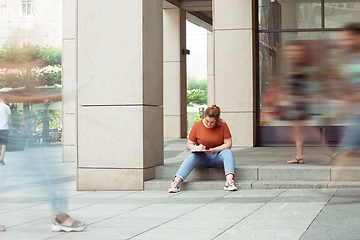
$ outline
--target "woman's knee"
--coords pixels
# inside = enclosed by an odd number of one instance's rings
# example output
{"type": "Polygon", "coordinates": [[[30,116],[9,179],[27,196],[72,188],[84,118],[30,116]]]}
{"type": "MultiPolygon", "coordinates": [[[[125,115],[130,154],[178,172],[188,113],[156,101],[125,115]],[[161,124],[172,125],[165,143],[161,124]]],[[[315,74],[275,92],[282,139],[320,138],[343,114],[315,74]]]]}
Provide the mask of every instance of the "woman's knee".
{"type": "Polygon", "coordinates": [[[220,154],[228,156],[232,156],[233,158],[234,155],[232,150],[230,149],[225,149],[221,151],[220,154]]]}

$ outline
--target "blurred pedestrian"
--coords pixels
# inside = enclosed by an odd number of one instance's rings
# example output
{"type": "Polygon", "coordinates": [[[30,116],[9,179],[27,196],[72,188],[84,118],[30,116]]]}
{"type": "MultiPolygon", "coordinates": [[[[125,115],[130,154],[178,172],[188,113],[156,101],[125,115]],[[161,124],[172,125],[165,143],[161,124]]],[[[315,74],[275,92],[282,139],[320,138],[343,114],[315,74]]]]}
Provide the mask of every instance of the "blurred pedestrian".
{"type": "Polygon", "coordinates": [[[290,121],[293,127],[296,147],[296,154],[295,158],[287,161],[290,164],[304,164],[303,154],[304,138],[304,134],[302,128],[305,124],[305,120],[309,120],[309,99],[311,98],[311,94],[309,86],[310,79],[310,75],[307,68],[308,54],[307,45],[302,42],[296,41],[291,41],[285,48],[285,56],[289,65],[284,78],[281,93],[281,100],[283,104],[280,111],[280,119],[290,121]]]}
{"type": "MultiPolygon", "coordinates": [[[[34,184],[30,187],[35,187],[35,185],[39,185],[44,192],[48,195],[51,202],[53,212],[56,216],[53,224],[51,230],[55,232],[63,231],[67,232],[82,231],[87,227],[85,223],[80,221],[75,220],[67,214],[68,209],[66,192],[62,187],[63,181],[59,167],[55,161],[54,163],[52,150],[49,144],[40,144],[37,146],[27,150],[25,159],[18,165],[13,165],[11,169],[19,175],[17,176],[22,176],[31,177],[34,184]]],[[[34,95],[30,97],[26,96],[22,98],[25,101],[29,101],[38,102],[44,99],[50,99],[54,96],[46,96],[45,94],[38,96],[34,95]]],[[[35,114],[28,114],[28,120],[25,115],[23,121],[28,122],[33,122],[35,114]]],[[[40,103],[37,107],[34,103],[33,106],[39,108],[45,105],[40,103]]],[[[0,224],[0,231],[4,231],[5,227],[0,224]]],[[[48,102],[44,103],[48,105],[48,102]]]]}
{"type": "Polygon", "coordinates": [[[8,141],[9,136],[12,135],[12,129],[11,112],[10,107],[6,104],[7,100],[5,96],[0,95],[0,143],[1,147],[0,166],[1,166],[5,165],[4,158],[8,141]]]}
{"type": "Polygon", "coordinates": [[[342,100],[347,101],[351,107],[352,112],[348,118],[347,124],[344,129],[343,134],[339,148],[339,154],[336,160],[344,160],[349,153],[355,152],[360,150],[360,23],[350,23],[345,25],[341,33],[341,42],[347,54],[343,66],[343,70],[345,78],[343,83],[347,85],[347,93],[342,100]]]}

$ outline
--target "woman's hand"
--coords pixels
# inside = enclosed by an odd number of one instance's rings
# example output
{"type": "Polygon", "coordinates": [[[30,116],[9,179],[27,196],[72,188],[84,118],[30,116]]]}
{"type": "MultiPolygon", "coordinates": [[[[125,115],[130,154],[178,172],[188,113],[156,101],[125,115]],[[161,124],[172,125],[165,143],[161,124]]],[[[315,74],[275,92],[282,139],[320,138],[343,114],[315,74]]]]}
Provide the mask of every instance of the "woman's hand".
{"type": "Polygon", "coordinates": [[[201,144],[196,146],[198,149],[196,150],[204,150],[207,148],[201,144]]]}
{"type": "Polygon", "coordinates": [[[201,145],[203,144],[197,145],[196,143],[189,140],[187,141],[187,145],[186,145],[188,150],[202,150],[206,149],[206,146],[201,145]]]}
{"type": "Polygon", "coordinates": [[[205,152],[209,155],[211,155],[215,152],[214,148],[210,148],[210,150],[209,148],[210,152],[205,152]]]}
{"type": "Polygon", "coordinates": [[[224,139],[224,143],[221,145],[214,148],[210,148],[211,152],[206,152],[210,155],[216,152],[220,152],[225,149],[231,149],[232,145],[232,139],[230,138],[228,139],[224,139]]]}

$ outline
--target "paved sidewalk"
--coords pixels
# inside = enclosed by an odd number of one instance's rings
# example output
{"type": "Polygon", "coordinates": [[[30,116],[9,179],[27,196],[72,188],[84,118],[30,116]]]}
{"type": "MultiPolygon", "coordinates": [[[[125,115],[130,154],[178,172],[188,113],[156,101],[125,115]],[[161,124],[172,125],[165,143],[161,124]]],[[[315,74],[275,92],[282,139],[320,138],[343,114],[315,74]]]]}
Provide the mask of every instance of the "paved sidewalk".
{"type": "Polygon", "coordinates": [[[280,189],[264,190],[242,190],[235,192],[226,192],[222,190],[198,191],[183,191],[176,194],[170,194],[165,191],[120,191],[114,192],[102,191],[80,192],[75,190],[75,163],[61,163],[61,146],[56,146],[51,149],[53,155],[52,159],[61,170],[61,175],[57,176],[62,180],[61,186],[66,187],[69,203],[69,213],[72,217],[85,221],[89,226],[84,232],[76,233],[55,233],[50,230],[54,218],[45,193],[32,182],[32,178],[12,170],[21,165],[28,151],[36,151],[28,148],[23,152],[8,152],[5,159],[6,165],[0,168],[0,176],[7,175],[7,180],[0,194],[0,223],[6,225],[7,230],[0,233],[0,239],[20,240],[47,239],[167,239],[188,239],[192,240],[211,239],[259,239],[263,240],[274,239],[299,239],[303,240],[340,239],[359,239],[360,233],[360,189],[316,189],[306,190],[302,189],[284,190],[280,189]]]}

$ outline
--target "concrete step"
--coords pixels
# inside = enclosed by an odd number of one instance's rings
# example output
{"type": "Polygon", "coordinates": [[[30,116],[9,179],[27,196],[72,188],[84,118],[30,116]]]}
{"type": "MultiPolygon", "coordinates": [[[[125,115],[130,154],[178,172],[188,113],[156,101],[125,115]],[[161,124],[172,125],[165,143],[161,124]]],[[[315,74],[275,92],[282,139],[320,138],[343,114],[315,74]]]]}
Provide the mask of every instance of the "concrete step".
{"type": "MultiPolygon", "coordinates": [[[[307,189],[330,188],[360,188],[360,181],[259,181],[241,180],[235,182],[239,190],[244,189],[307,189]]],[[[206,190],[223,189],[225,181],[223,180],[202,180],[198,181],[186,181],[180,185],[181,190],[206,190]]],[[[154,190],[167,191],[171,184],[171,180],[159,179],[155,179],[144,182],[144,190],[154,190]]]]}
{"type": "MultiPolygon", "coordinates": [[[[305,164],[303,165],[294,164],[290,165],[277,165],[255,166],[235,166],[235,180],[238,181],[244,180],[255,181],[328,181],[360,181],[360,167],[356,166],[343,167],[339,166],[334,167],[330,165],[315,165],[305,164]]],[[[224,180],[224,169],[208,168],[205,169],[194,169],[189,175],[186,181],[215,180],[224,180]]],[[[172,165],[164,165],[155,167],[155,179],[162,179],[171,180],[181,165],[174,164],[172,165]]]]}
{"type": "MultiPolygon", "coordinates": [[[[197,169],[195,168],[189,175],[186,180],[188,181],[201,180],[224,180],[224,169],[213,168],[197,169]]],[[[258,166],[246,166],[242,167],[235,167],[235,180],[257,180],[258,176],[258,166]]],[[[181,165],[163,165],[155,167],[155,179],[172,179],[178,170],[181,165]]]]}

